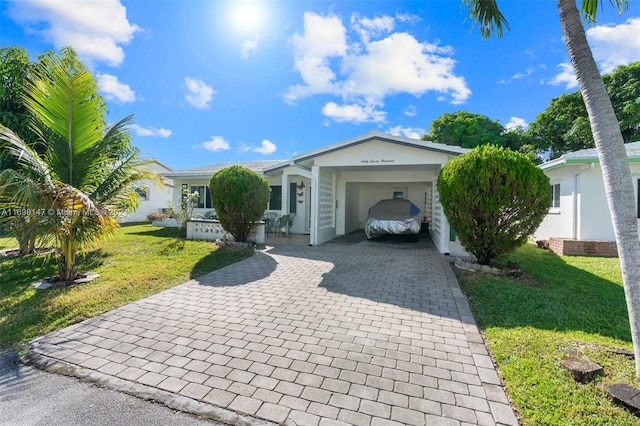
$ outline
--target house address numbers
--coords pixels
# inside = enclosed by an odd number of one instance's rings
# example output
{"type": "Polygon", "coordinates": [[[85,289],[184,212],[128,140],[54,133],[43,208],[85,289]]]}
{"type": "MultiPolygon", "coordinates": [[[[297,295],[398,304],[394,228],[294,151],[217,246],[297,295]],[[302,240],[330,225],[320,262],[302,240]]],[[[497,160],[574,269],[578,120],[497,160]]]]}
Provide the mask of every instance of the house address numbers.
{"type": "Polygon", "coordinates": [[[364,159],[360,161],[360,163],[364,164],[368,164],[387,163],[394,163],[395,161],[395,159],[364,159]]]}

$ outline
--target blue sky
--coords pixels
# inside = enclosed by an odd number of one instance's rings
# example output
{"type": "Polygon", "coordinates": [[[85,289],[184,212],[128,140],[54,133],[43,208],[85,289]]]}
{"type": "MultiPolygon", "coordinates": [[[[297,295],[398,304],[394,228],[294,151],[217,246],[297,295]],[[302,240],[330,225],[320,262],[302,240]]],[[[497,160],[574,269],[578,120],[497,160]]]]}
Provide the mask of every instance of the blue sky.
{"type": "MultiPolygon", "coordinates": [[[[133,142],[145,157],[154,157],[175,170],[223,162],[266,159],[283,159],[375,130],[416,138],[428,131],[431,122],[444,113],[463,110],[483,114],[504,124],[526,126],[560,94],[578,90],[563,40],[555,1],[498,1],[512,29],[502,38],[483,39],[466,18],[466,10],[460,1],[196,1],[127,1],[1,0],[0,5],[0,46],[24,46],[33,57],[46,50],[71,45],[98,79],[108,104],[111,123],[134,113],[133,142]]],[[[640,60],[640,1],[630,1],[630,9],[620,17],[605,1],[596,25],[588,26],[588,38],[602,72],[640,60]]]]}

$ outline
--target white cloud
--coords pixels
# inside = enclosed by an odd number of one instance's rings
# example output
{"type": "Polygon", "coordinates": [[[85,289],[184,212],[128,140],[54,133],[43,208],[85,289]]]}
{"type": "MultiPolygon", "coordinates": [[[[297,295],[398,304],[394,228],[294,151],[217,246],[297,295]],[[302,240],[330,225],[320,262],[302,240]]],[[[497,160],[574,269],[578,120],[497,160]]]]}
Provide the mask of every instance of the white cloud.
{"type": "Polygon", "coordinates": [[[570,63],[562,63],[557,66],[561,69],[561,72],[553,78],[550,82],[550,84],[555,85],[559,85],[564,84],[567,90],[576,89],[578,86],[578,84],[573,67],[570,63]]]}
{"type": "Polygon", "coordinates": [[[402,111],[404,115],[411,117],[415,117],[417,113],[417,110],[415,106],[413,105],[409,105],[402,111]]]}
{"type": "Polygon", "coordinates": [[[525,72],[517,73],[512,76],[512,79],[516,80],[519,79],[532,75],[534,71],[534,68],[532,67],[528,67],[525,72]]]}
{"type": "Polygon", "coordinates": [[[517,128],[527,129],[528,128],[528,124],[523,118],[515,117],[511,117],[510,120],[504,127],[509,130],[517,128]]]}
{"type": "Polygon", "coordinates": [[[401,22],[405,22],[407,23],[414,24],[422,20],[422,18],[418,15],[407,13],[400,13],[396,15],[397,20],[401,22]]]}
{"type": "Polygon", "coordinates": [[[269,155],[277,151],[277,146],[273,143],[270,141],[265,139],[261,142],[261,146],[259,147],[253,148],[252,151],[258,153],[265,155],[269,155]]]}
{"type": "Polygon", "coordinates": [[[131,89],[129,85],[119,82],[118,78],[119,77],[107,74],[97,74],[96,78],[100,87],[100,90],[104,95],[107,100],[113,100],[121,104],[133,102],[136,100],[135,92],[131,89]]]}
{"type": "Polygon", "coordinates": [[[83,1],[30,0],[13,2],[9,10],[9,14],[13,20],[24,27],[26,31],[41,37],[47,42],[51,43],[57,50],[65,46],[72,46],[80,58],[86,65],[91,66],[95,63],[102,62],[112,66],[118,66],[123,62],[125,55],[121,45],[129,43],[136,32],[140,31],[139,27],[129,22],[126,15],[126,9],[119,0],[83,1]]]}
{"type": "Polygon", "coordinates": [[[322,113],[326,116],[338,122],[350,122],[354,123],[373,122],[384,122],[387,113],[375,109],[376,105],[374,104],[367,104],[361,105],[355,104],[339,105],[334,102],[328,102],[322,109],[322,113]]]}
{"type": "Polygon", "coordinates": [[[215,152],[225,150],[230,150],[230,145],[224,138],[220,136],[212,136],[209,141],[202,142],[200,146],[205,149],[211,151],[215,152]]]}
{"type": "Polygon", "coordinates": [[[209,105],[215,93],[214,89],[201,80],[188,77],[186,77],[185,82],[187,90],[185,97],[189,104],[200,109],[208,109],[210,105],[209,105]]]}
{"type": "MultiPolygon", "coordinates": [[[[625,23],[617,25],[599,25],[588,29],[586,33],[594,58],[599,65],[600,71],[604,74],[611,73],[616,67],[629,64],[640,60],[640,18],[636,17],[627,20],[625,23]]],[[[570,64],[566,63],[562,63],[557,66],[561,68],[560,73],[550,81],[550,84],[565,84],[566,89],[576,89],[578,85],[574,70],[570,64]]]]}
{"type": "Polygon", "coordinates": [[[530,76],[535,72],[535,68],[533,67],[528,67],[524,72],[520,72],[515,74],[509,79],[504,79],[498,80],[499,85],[500,84],[507,84],[519,79],[524,78],[530,76]]]}
{"type": "Polygon", "coordinates": [[[352,28],[358,33],[363,43],[368,43],[372,37],[379,37],[384,34],[391,32],[395,26],[395,19],[389,16],[376,17],[372,19],[371,18],[361,17],[356,13],[351,16],[352,28]]]}
{"type": "Polygon", "coordinates": [[[241,51],[241,58],[245,60],[248,60],[251,52],[256,51],[258,47],[258,41],[256,37],[255,39],[249,40],[245,40],[243,43],[241,51]]]}
{"type": "Polygon", "coordinates": [[[344,105],[340,106],[335,102],[328,102],[323,109],[324,114],[339,121],[384,121],[384,112],[375,109],[383,103],[385,96],[401,93],[409,93],[417,97],[428,92],[440,93],[440,97],[456,104],[464,103],[471,94],[465,79],[454,73],[455,62],[451,57],[453,50],[450,46],[421,42],[408,33],[397,32],[389,34],[394,28],[394,18],[386,16],[371,19],[353,15],[351,22],[353,31],[359,36],[359,42],[349,44],[347,37],[347,30],[338,16],[332,15],[324,17],[308,11],[304,16],[304,33],[291,36],[295,69],[299,72],[303,83],[289,87],[284,96],[285,102],[292,103],[317,94],[326,94],[340,97],[344,105]]]}
{"type": "Polygon", "coordinates": [[[171,137],[172,131],[164,128],[160,128],[150,127],[145,128],[137,124],[131,124],[130,129],[134,131],[138,136],[143,137],[155,137],[166,138],[171,137]]]}
{"type": "Polygon", "coordinates": [[[349,79],[344,88],[345,93],[350,95],[371,96],[381,99],[388,95],[399,93],[408,93],[418,96],[426,92],[431,91],[450,94],[454,104],[464,103],[471,93],[464,79],[453,74],[454,60],[444,55],[450,53],[450,48],[446,47],[442,48],[434,44],[420,43],[411,35],[407,33],[395,33],[384,39],[371,42],[367,47],[367,52],[359,56],[351,56],[345,59],[343,67],[349,75],[349,79]]]}
{"type": "Polygon", "coordinates": [[[332,57],[342,57],[347,53],[346,30],[340,18],[334,15],[327,17],[323,17],[310,12],[304,12],[304,34],[295,34],[291,37],[290,42],[294,50],[294,67],[300,74],[305,84],[290,87],[284,97],[285,101],[289,103],[294,103],[298,100],[318,93],[338,93],[338,88],[333,84],[336,76],[330,66],[329,62],[332,57]]]}
{"type": "Polygon", "coordinates": [[[611,73],[616,67],[629,64],[640,60],[640,18],[636,17],[627,20],[625,23],[617,25],[601,25],[590,28],[586,32],[594,57],[600,66],[602,73],[611,73]]]}
{"type": "Polygon", "coordinates": [[[386,132],[397,136],[402,136],[413,139],[420,139],[426,132],[426,130],[422,128],[406,127],[400,125],[393,127],[389,128],[386,132]]]}

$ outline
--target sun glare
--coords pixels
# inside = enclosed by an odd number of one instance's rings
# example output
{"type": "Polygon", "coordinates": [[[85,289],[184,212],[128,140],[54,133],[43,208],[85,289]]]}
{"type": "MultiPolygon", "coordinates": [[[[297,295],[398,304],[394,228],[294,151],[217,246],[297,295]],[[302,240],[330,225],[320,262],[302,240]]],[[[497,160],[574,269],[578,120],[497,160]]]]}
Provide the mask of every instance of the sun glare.
{"type": "Polygon", "coordinates": [[[254,32],[258,31],[265,18],[266,10],[260,2],[249,2],[235,1],[231,4],[230,15],[230,23],[237,31],[244,32],[254,32]]]}

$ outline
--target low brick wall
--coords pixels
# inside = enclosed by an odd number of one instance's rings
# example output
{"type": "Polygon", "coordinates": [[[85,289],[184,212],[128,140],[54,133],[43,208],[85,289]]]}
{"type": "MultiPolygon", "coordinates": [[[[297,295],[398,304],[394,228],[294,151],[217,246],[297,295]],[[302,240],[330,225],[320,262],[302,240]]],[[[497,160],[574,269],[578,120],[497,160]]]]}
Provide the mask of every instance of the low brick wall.
{"type": "Polygon", "coordinates": [[[554,238],[550,238],[548,242],[548,248],[554,253],[558,255],[582,255],[601,256],[618,257],[616,242],[600,241],[583,241],[571,239],[554,238]]]}

